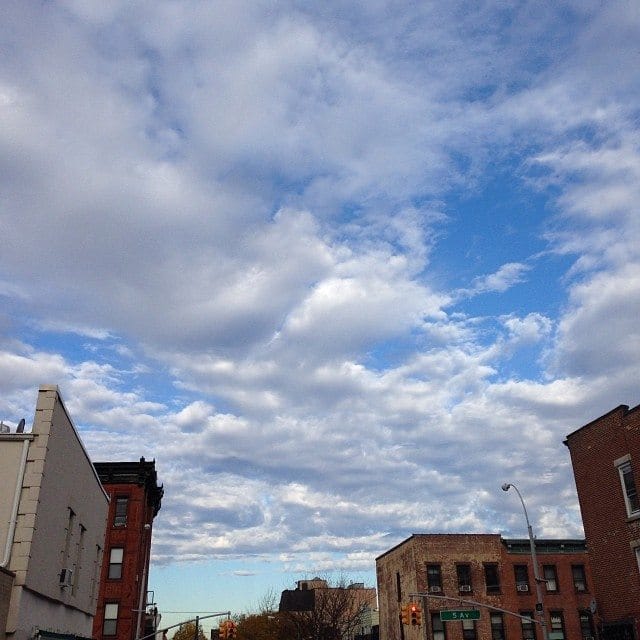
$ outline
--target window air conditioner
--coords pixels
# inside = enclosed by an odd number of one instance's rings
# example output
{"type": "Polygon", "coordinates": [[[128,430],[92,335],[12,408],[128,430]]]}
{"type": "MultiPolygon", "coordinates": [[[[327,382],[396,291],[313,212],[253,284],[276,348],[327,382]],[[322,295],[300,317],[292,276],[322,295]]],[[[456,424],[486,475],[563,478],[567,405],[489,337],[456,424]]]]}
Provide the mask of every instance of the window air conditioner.
{"type": "Polygon", "coordinates": [[[462,592],[471,592],[471,585],[459,585],[459,591],[462,592]]]}
{"type": "Polygon", "coordinates": [[[529,590],[529,585],[527,584],[517,584],[517,591],[522,592],[528,592],[529,590]]]}
{"type": "Polygon", "coordinates": [[[429,591],[432,593],[438,593],[442,591],[442,590],[441,586],[437,585],[433,585],[429,587],[429,591]]]}
{"type": "Polygon", "coordinates": [[[72,586],[73,576],[73,570],[68,568],[63,568],[60,574],[60,586],[65,587],[72,586]]]}

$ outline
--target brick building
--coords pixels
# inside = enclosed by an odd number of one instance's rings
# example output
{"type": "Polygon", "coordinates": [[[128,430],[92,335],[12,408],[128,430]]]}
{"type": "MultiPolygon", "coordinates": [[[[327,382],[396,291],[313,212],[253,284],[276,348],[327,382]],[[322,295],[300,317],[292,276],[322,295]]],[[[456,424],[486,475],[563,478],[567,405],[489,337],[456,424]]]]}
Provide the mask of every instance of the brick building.
{"type": "Polygon", "coordinates": [[[640,503],[635,478],[640,478],[640,405],[630,410],[628,406],[621,405],[570,434],[565,440],[570,452],[593,576],[593,584],[598,606],[596,617],[601,629],[602,640],[628,640],[640,638],[640,503]]]}
{"type": "Polygon", "coordinates": [[[161,506],[163,487],[157,484],[155,461],[148,462],[142,457],[138,462],[99,462],[94,465],[102,484],[110,497],[110,502],[97,612],[94,620],[93,635],[99,640],[134,640],[156,630],[150,626],[155,617],[147,599],[148,575],[153,521],[161,506]]]}
{"type": "MultiPolygon", "coordinates": [[[[415,534],[376,559],[380,621],[380,638],[387,640],[499,640],[505,639],[542,640],[541,626],[506,613],[510,612],[527,617],[535,617],[536,593],[529,540],[504,539],[498,534],[415,534]],[[473,608],[471,602],[492,607],[475,606],[480,612],[478,620],[442,622],[439,611],[473,608]],[[411,600],[419,602],[422,607],[422,625],[414,627],[404,626],[400,619],[402,606],[411,600]],[[411,594],[429,594],[413,598],[411,594]]],[[[584,540],[536,540],[536,549],[541,575],[546,581],[543,590],[545,618],[550,638],[554,640],[581,640],[594,637],[594,627],[590,568],[584,540]]]]}

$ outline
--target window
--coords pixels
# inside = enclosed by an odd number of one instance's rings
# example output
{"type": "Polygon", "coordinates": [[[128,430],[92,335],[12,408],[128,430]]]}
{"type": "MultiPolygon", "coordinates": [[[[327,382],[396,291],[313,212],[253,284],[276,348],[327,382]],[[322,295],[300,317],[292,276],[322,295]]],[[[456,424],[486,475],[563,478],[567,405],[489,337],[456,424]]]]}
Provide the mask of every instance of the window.
{"type": "Polygon", "coordinates": [[[476,624],[474,620],[462,620],[462,634],[463,640],[477,640],[476,624]]]}
{"type": "Polygon", "coordinates": [[[80,530],[76,548],[76,556],[74,568],[72,591],[74,595],[76,594],[79,582],[80,572],[83,562],[86,528],[80,523],[79,528],[80,530]]]}
{"type": "Polygon", "coordinates": [[[116,603],[105,603],[103,630],[103,635],[108,636],[116,635],[117,629],[118,607],[120,606],[116,603]]]}
{"type": "Polygon", "coordinates": [[[514,570],[516,585],[516,590],[519,592],[529,592],[529,586],[528,569],[527,565],[514,565],[514,570]]]}
{"type": "Polygon", "coordinates": [[[439,613],[431,613],[431,625],[433,640],[446,640],[446,626],[444,622],[440,619],[439,613]]]}
{"type": "Polygon", "coordinates": [[[552,611],[550,614],[550,623],[551,621],[550,630],[550,636],[556,640],[564,640],[565,637],[563,616],[562,612],[558,611],[552,611]]]}
{"type": "Polygon", "coordinates": [[[498,613],[493,613],[490,615],[491,629],[491,636],[492,640],[505,640],[505,633],[504,622],[502,614],[498,613]]]}
{"type": "Polygon", "coordinates": [[[122,579],[122,570],[124,549],[120,547],[115,547],[110,550],[108,577],[110,579],[122,579]]]}
{"type": "Polygon", "coordinates": [[[586,592],[586,578],[584,565],[572,565],[572,572],[574,587],[577,592],[586,592]]]}
{"type": "Polygon", "coordinates": [[[640,570],[640,547],[636,547],[634,551],[635,551],[636,558],[639,570],[640,570]]]}
{"type": "Polygon", "coordinates": [[[522,629],[522,640],[535,640],[536,637],[535,632],[535,627],[534,616],[533,611],[521,611],[520,615],[524,617],[521,619],[522,629]]]}
{"type": "Polygon", "coordinates": [[[456,567],[458,586],[459,592],[469,592],[472,590],[471,573],[471,568],[469,564],[457,564],[456,567]]]}
{"type": "Polygon", "coordinates": [[[127,522],[128,498],[126,497],[117,497],[116,500],[115,507],[114,526],[119,527],[126,526],[127,522]]]}
{"type": "Polygon", "coordinates": [[[442,592],[441,567],[439,564],[427,564],[427,580],[428,590],[431,592],[442,592]]]}
{"type": "Polygon", "coordinates": [[[581,632],[581,636],[582,640],[592,640],[594,633],[592,616],[589,611],[585,610],[579,612],[579,619],[581,632]]]}
{"type": "Polygon", "coordinates": [[[627,512],[628,516],[640,511],[640,501],[637,492],[633,471],[630,459],[618,466],[618,470],[620,475],[627,512]]]}
{"type": "Polygon", "coordinates": [[[494,594],[500,592],[500,578],[498,568],[498,564],[485,564],[484,567],[485,578],[486,592],[488,594],[494,594]]]}
{"type": "Polygon", "coordinates": [[[555,565],[543,565],[543,576],[546,586],[546,592],[557,592],[558,588],[557,573],[555,565]]]}

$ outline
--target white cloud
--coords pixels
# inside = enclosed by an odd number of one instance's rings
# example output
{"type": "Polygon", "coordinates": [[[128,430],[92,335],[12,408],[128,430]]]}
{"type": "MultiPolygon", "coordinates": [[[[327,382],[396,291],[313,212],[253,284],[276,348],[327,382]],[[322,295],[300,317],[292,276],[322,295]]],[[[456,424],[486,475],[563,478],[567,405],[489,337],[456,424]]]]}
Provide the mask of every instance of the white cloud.
{"type": "Polygon", "coordinates": [[[0,27],[7,54],[0,63],[0,185],[2,192],[0,407],[8,423],[30,414],[38,384],[57,382],[93,456],[116,459],[156,458],[166,492],[155,533],[154,558],[165,563],[227,557],[281,557],[285,570],[366,570],[375,556],[416,530],[521,531],[520,515],[498,488],[505,479],[522,486],[540,535],[580,535],[580,522],[563,439],[568,432],[619,403],[634,403],[640,347],[636,326],[639,313],[637,73],[629,61],[637,54],[638,20],[625,3],[578,3],[549,8],[533,3],[394,6],[367,2],[345,7],[233,2],[93,3],[79,1],[11,4],[0,27]],[[465,262],[471,235],[484,237],[489,254],[465,262]],[[508,209],[514,192],[526,206],[516,221],[508,209]],[[512,237],[489,236],[507,225],[518,229],[512,237]]]}

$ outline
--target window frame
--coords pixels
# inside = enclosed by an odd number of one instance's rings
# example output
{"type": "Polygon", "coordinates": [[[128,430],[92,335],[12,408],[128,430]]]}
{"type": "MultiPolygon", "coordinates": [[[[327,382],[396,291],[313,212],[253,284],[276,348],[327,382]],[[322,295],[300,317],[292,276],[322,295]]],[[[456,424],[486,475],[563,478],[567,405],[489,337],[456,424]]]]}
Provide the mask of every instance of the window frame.
{"type": "Polygon", "coordinates": [[[584,593],[588,592],[586,573],[586,569],[584,564],[572,564],[571,566],[572,580],[575,592],[578,593],[584,593]],[[581,574],[577,580],[576,576],[576,572],[581,574]],[[582,583],[582,588],[579,588],[579,583],[582,583]]]}
{"type": "Polygon", "coordinates": [[[554,610],[549,612],[549,632],[554,634],[554,640],[566,640],[566,634],[564,616],[562,611],[554,610]],[[558,619],[560,623],[559,626],[554,626],[554,617],[558,619]],[[557,634],[561,633],[563,635],[561,637],[557,634]]]}
{"type": "Polygon", "coordinates": [[[514,575],[516,586],[516,591],[519,593],[530,593],[530,586],[528,564],[513,564],[514,571],[514,575]],[[521,589],[522,586],[526,586],[526,589],[521,589]]]}
{"type": "Polygon", "coordinates": [[[124,547],[120,546],[115,546],[110,548],[109,557],[108,574],[107,576],[109,580],[118,580],[122,579],[123,572],[124,558],[124,547]],[[120,557],[119,562],[114,560],[114,552],[120,552],[120,557]],[[118,568],[117,575],[112,575],[112,570],[113,568],[115,573],[115,568],[118,568]]]}
{"type": "Polygon", "coordinates": [[[426,563],[427,590],[430,592],[443,592],[442,577],[442,573],[441,564],[437,563],[426,563]]]}
{"type": "Polygon", "coordinates": [[[456,566],[456,574],[458,589],[461,592],[470,592],[473,590],[472,579],[471,565],[468,563],[457,563],[456,566]]]}
{"type": "Polygon", "coordinates": [[[483,565],[485,586],[486,595],[501,594],[501,586],[499,566],[498,563],[484,563],[483,565]],[[496,581],[494,584],[489,584],[488,577],[494,577],[496,581]],[[490,572],[494,575],[489,576],[490,572]]]}
{"type": "Polygon", "coordinates": [[[446,640],[446,626],[445,622],[441,620],[439,611],[437,612],[431,612],[430,619],[431,617],[431,630],[432,640],[446,640]]]}
{"type": "Polygon", "coordinates": [[[464,619],[461,621],[462,629],[462,636],[463,640],[477,640],[478,637],[477,630],[476,620],[464,619]]]}
{"type": "Polygon", "coordinates": [[[594,629],[593,616],[589,610],[585,609],[586,610],[579,610],[578,615],[579,619],[580,631],[582,640],[585,640],[594,638],[594,629]]]}
{"type": "Polygon", "coordinates": [[[534,615],[534,611],[520,611],[520,616],[524,616],[521,619],[521,630],[522,640],[536,640],[536,624],[534,615]],[[525,621],[525,617],[530,619],[530,621],[526,620],[525,621]]]}
{"type": "Polygon", "coordinates": [[[640,497],[637,490],[637,485],[635,480],[635,476],[631,462],[631,458],[626,456],[618,461],[616,465],[620,480],[627,516],[630,517],[640,515],[640,497]]]}
{"type": "Polygon", "coordinates": [[[119,613],[119,602],[110,602],[105,604],[103,620],[103,630],[102,632],[104,636],[116,636],[117,634],[118,619],[119,613]],[[115,618],[112,613],[109,618],[107,617],[108,609],[115,607],[115,618]],[[109,622],[109,627],[107,626],[109,622]]]}
{"type": "Polygon", "coordinates": [[[503,613],[494,612],[490,612],[489,618],[490,616],[491,638],[493,640],[506,640],[506,631],[504,617],[503,613]]]}
{"type": "Polygon", "coordinates": [[[127,527],[129,503],[129,496],[124,495],[120,495],[115,497],[114,508],[114,513],[113,526],[118,528],[127,527]],[[124,503],[124,509],[120,508],[124,503]]]}
{"type": "Polygon", "coordinates": [[[556,565],[547,564],[543,566],[543,577],[547,594],[548,593],[558,593],[560,590],[558,580],[558,574],[556,565]],[[546,575],[549,569],[552,574],[552,578],[550,578],[546,575]],[[550,589],[549,583],[553,581],[554,587],[550,589]]]}

